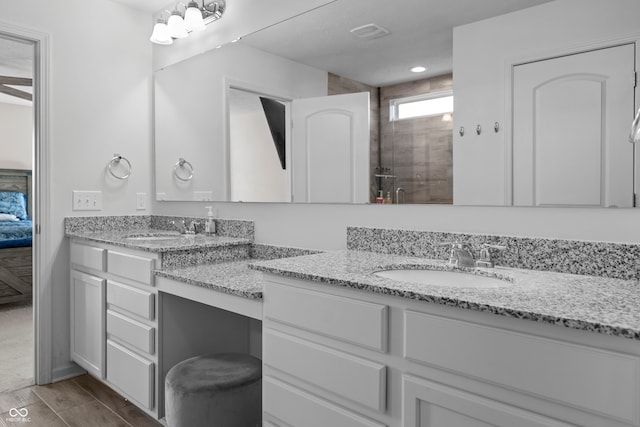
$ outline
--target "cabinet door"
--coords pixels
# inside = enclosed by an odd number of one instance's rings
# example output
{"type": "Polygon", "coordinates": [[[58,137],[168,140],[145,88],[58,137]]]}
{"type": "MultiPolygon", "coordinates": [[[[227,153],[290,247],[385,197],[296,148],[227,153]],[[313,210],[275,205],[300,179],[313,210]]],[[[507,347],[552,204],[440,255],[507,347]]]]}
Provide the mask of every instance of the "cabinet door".
{"type": "Polygon", "coordinates": [[[472,427],[570,427],[570,425],[535,413],[530,412],[508,405],[424,379],[408,375],[403,375],[403,427],[438,427],[449,426],[472,427]]]}
{"type": "Polygon", "coordinates": [[[104,374],[105,312],[104,306],[105,280],[97,277],[72,270],[70,294],[71,298],[71,356],[73,360],[93,375],[100,378],[104,378],[104,374]]]}

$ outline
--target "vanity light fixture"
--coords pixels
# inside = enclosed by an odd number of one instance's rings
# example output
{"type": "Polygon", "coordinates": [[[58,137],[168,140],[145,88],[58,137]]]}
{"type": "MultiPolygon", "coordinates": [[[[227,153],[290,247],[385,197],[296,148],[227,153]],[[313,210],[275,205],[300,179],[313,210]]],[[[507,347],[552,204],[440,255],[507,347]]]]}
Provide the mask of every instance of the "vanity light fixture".
{"type": "Polygon", "coordinates": [[[191,1],[187,6],[184,17],[185,26],[188,31],[203,31],[206,27],[204,21],[202,12],[198,5],[195,1],[191,1]]]}
{"type": "Polygon", "coordinates": [[[168,19],[167,24],[169,35],[173,38],[185,38],[189,35],[186,28],[184,20],[181,14],[177,9],[177,4],[176,7],[168,19]]]}
{"type": "Polygon", "coordinates": [[[172,12],[166,10],[160,13],[169,12],[170,15],[167,21],[160,17],[154,27],[150,40],[153,43],[163,45],[169,45],[173,43],[173,39],[184,38],[188,36],[190,32],[204,30],[208,24],[221,18],[226,8],[225,0],[203,0],[201,8],[196,1],[192,0],[187,4],[180,2],[176,3],[175,8],[172,12]],[[178,8],[179,4],[184,7],[184,14],[182,14],[178,8]]]}
{"type": "Polygon", "coordinates": [[[173,42],[173,40],[169,33],[169,31],[166,23],[163,18],[159,18],[154,26],[150,40],[153,43],[163,45],[171,45],[173,42]]]}
{"type": "Polygon", "coordinates": [[[419,73],[423,72],[427,70],[427,68],[423,66],[415,66],[411,68],[410,71],[415,73],[419,73]]]}

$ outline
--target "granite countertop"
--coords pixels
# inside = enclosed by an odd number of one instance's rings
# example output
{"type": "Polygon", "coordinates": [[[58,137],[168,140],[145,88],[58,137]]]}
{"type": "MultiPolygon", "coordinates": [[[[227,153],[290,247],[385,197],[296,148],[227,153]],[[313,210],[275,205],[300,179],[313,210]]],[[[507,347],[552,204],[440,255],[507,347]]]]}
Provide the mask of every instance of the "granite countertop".
{"type": "Polygon", "coordinates": [[[454,269],[443,261],[368,252],[345,250],[267,261],[252,262],[249,266],[254,270],[323,283],[450,306],[459,307],[512,317],[559,325],[575,329],[592,331],[636,340],[640,340],[640,285],[637,281],[571,274],[497,267],[492,269],[479,268],[467,269],[478,275],[494,277],[511,282],[508,286],[493,288],[469,288],[437,286],[404,282],[382,278],[372,274],[377,271],[403,268],[449,270],[454,269]]]}
{"type": "Polygon", "coordinates": [[[249,239],[220,236],[209,236],[202,234],[191,235],[179,234],[166,230],[146,229],[145,230],[84,232],[67,232],[67,237],[108,244],[134,249],[159,253],[175,251],[241,245],[247,245],[253,243],[249,239]],[[156,236],[161,235],[167,237],[165,238],[154,240],[145,240],[144,236],[156,236]],[[135,239],[139,237],[142,239],[135,239]]]}
{"type": "Polygon", "coordinates": [[[154,270],[154,275],[187,283],[192,285],[204,287],[212,290],[250,299],[262,299],[262,274],[257,271],[249,269],[248,264],[254,259],[245,259],[241,260],[211,264],[205,264],[173,269],[154,270]]]}

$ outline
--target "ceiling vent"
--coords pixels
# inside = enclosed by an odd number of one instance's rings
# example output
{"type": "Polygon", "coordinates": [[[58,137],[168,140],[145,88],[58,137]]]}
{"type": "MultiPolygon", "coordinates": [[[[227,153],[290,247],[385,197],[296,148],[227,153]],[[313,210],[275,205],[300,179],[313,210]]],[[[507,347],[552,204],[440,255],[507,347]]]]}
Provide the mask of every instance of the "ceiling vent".
{"type": "Polygon", "coordinates": [[[350,33],[356,37],[369,40],[379,38],[388,35],[390,31],[376,24],[371,23],[350,30],[350,33]]]}

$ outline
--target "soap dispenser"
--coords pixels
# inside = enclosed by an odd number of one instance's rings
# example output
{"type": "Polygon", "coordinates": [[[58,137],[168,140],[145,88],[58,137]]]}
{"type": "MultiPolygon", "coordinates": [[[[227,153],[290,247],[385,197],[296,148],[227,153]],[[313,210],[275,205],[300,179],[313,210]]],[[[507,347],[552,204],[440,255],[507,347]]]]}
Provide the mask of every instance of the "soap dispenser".
{"type": "Polygon", "coordinates": [[[215,234],[216,230],[216,223],[214,217],[213,211],[213,207],[211,206],[206,206],[205,209],[208,209],[207,218],[205,224],[205,232],[208,236],[209,235],[215,234]]]}

